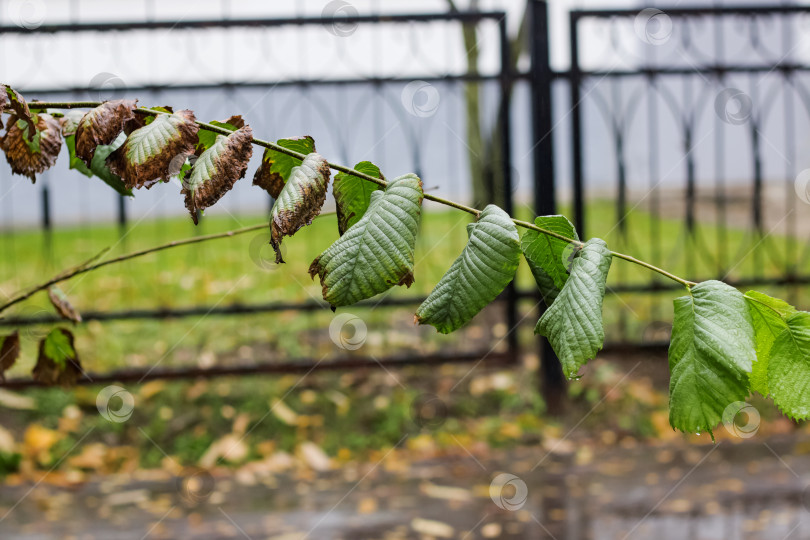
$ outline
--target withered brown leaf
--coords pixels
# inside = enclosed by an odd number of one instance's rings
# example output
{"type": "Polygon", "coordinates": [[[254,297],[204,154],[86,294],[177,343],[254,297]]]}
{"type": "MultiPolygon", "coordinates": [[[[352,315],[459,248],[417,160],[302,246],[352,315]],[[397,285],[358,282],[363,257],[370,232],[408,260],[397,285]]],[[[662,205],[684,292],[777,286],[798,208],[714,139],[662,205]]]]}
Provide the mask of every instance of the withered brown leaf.
{"type": "Polygon", "coordinates": [[[48,288],[48,296],[53,306],[62,318],[78,323],[82,321],[81,314],[72,305],[66,294],[57,286],[52,286],[48,288]]]}
{"type": "Polygon", "coordinates": [[[47,385],[54,385],[73,386],[82,374],[81,364],[74,346],[74,336],[68,329],[56,328],[40,341],[38,359],[32,373],[33,379],[47,385]]]}
{"type": "Polygon", "coordinates": [[[55,164],[60,151],[62,141],[59,122],[48,114],[42,113],[36,116],[36,134],[33,142],[26,141],[24,133],[28,130],[28,126],[20,128],[17,115],[12,115],[7,124],[7,132],[0,142],[0,147],[4,152],[14,174],[19,174],[30,178],[32,182],[36,182],[36,174],[43,172],[55,164]]]}
{"type": "Polygon", "coordinates": [[[128,188],[150,187],[161,180],[167,180],[176,174],[179,169],[177,164],[185,161],[187,157],[193,155],[198,138],[197,133],[199,129],[193,111],[183,110],[172,114],[158,113],[152,122],[133,131],[122,146],[110,155],[107,162],[113,172],[122,178],[128,188]]]}
{"type": "Polygon", "coordinates": [[[197,212],[213,205],[227,192],[231,189],[236,181],[244,177],[252,154],[252,130],[249,126],[245,126],[227,136],[218,135],[213,146],[200,155],[190,172],[188,178],[183,180],[183,187],[182,192],[185,196],[185,204],[195,224],[198,224],[197,212]]]}
{"type": "Polygon", "coordinates": [[[241,115],[233,115],[222,122],[233,126],[238,129],[245,127],[245,122],[241,115]]]}
{"type": "Polygon", "coordinates": [[[108,145],[112,144],[124,128],[128,121],[135,117],[134,110],[137,106],[137,100],[117,100],[106,102],[86,113],[79,123],[76,132],[75,144],[76,154],[89,167],[92,161],[96,147],[100,145],[108,145]]]}
{"type": "Polygon", "coordinates": [[[271,243],[276,253],[276,263],[283,263],[280,247],[283,236],[291,236],[302,227],[310,224],[315,217],[320,214],[321,209],[325,201],[330,175],[330,168],[327,161],[320,155],[314,152],[307,155],[300,166],[293,168],[287,181],[279,194],[271,212],[271,243]]]}
{"type": "Polygon", "coordinates": [[[9,104],[9,100],[7,92],[7,86],[0,84],[0,112],[4,111],[4,110],[9,104]]]}
{"type": "Polygon", "coordinates": [[[20,343],[18,331],[15,331],[11,334],[6,336],[0,337],[0,380],[5,380],[5,372],[13,366],[18,358],[20,353],[20,343]]]}
{"type": "Polygon", "coordinates": [[[265,190],[276,200],[284,185],[286,181],[277,173],[271,171],[272,162],[264,161],[264,159],[254,175],[253,184],[265,190]]]}
{"type": "Polygon", "coordinates": [[[34,118],[30,111],[25,99],[19,92],[6,85],[1,85],[4,96],[8,102],[7,105],[11,107],[14,112],[14,116],[22,120],[27,123],[29,128],[27,132],[27,137],[29,141],[33,141],[35,136],[36,127],[34,118]]]}

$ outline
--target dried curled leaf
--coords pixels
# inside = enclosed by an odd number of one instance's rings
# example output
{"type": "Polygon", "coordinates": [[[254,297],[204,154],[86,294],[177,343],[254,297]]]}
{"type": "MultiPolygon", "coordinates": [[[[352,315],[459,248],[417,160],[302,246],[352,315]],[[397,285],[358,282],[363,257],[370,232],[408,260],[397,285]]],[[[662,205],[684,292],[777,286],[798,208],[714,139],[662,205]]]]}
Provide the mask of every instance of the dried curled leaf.
{"type": "Polygon", "coordinates": [[[86,113],[77,126],[75,144],[76,154],[89,167],[92,161],[96,147],[100,145],[111,145],[122,131],[127,122],[135,116],[134,110],[138,100],[117,100],[106,102],[86,113]]]}
{"type": "Polygon", "coordinates": [[[289,180],[280,192],[271,212],[271,243],[276,253],[276,263],[283,263],[280,247],[283,236],[291,236],[302,227],[311,223],[314,218],[319,214],[325,201],[330,175],[330,169],[326,160],[317,153],[309,153],[300,165],[292,169],[289,180]]]}
{"type": "Polygon", "coordinates": [[[82,318],[79,312],[73,307],[65,293],[58,286],[52,286],[48,288],[48,296],[51,303],[62,318],[78,323],[82,321],[82,318]]]}
{"type": "Polygon", "coordinates": [[[0,336],[0,380],[4,380],[5,376],[4,377],[5,372],[13,366],[18,358],[20,353],[20,343],[18,331],[16,331],[7,336],[0,336]]]}
{"type": "Polygon", "coordinates": [[[61,148],[61,138],[59,122],[49,114],[41,113],[36,116],[36,126],[33,140],[28,140],[29,125],[15,115],[10,118],[7,125],[7,132],[0,142],[0,146],[4,152],[14,174],[19,174],[30,178],[32,182],[36,182],[36,174],[41,173],[54,165],[56,161],[61,148]]]}
{"type": "Polygon", "coordinates": [[[7,85],[0,85],[0,112],[4,111],[4,110],[9,104],[9,99],[7,91],[7,85]]]}
{"type": "Polygon", "coordinates": [[[195,122],[195,117],[192,111],[184,110],[170,114],[158,114],[152,122],[132,132],[123,145],[110,155],[108,162],[113,173],[121,177],[128,188],[150,187],[161,180],[167,180],[178,173],[179,169],[178,163],[184,163],[186,159],[194,153],[198,138],[197,133],[199,128],[195,122]]]}
{"type": "Polygon", "coordinates": [[[198,224],[197,212],[213,205],[227,192],[231,189],[236,181],[244,177],[250,159],[252,155],[252,131],[249,126],[245,126],[227,136],[218,135],[213,145],[201,154],[191,170],[189,178],[183,182],[184,186],[182,192],[185,196],[185,204],[195,224],[198,224]]]}
{"type": "Polygon", "coordinates": [[[70,386],[74,385],[82,373],[81,365],[76,351],[74,347],[74,337],[70,331],[62,328],[55,328],[40,342],[38,359],[32,373],[33,379],[47,385],[55,385],[70,386]]]}
{"type": "MultiPolygon", "coordinates": [[[[260,187],[266,191],[276,200],[288,179],[293,168],[301,164],[302,160],[269,148],[264,151],[261,165],[254,175],[253,184],[260,187]]],[[[285,138],[278,140],[276,144],[283,147],[306,155],[316,151],[314,140],[311,136],[285,138]]]]}
{"type": "Polygon", "coordinates": [[[24,121],[28,126],[27,137],[30,142],[34,140],[36,129],[34,115],[32,115],[26,102],[22,95],[7,85],[2,85],[3,94],[7,102],[7,106],[10,106],[14,112],[14,116],[24,121]]]}
{"type": "Polygon", "coordinates": [[[221,123],[234,126],[236,129],[240,129],[246,126],[245,120],[243,119],[241,115],[233,115],[221,123]]]}

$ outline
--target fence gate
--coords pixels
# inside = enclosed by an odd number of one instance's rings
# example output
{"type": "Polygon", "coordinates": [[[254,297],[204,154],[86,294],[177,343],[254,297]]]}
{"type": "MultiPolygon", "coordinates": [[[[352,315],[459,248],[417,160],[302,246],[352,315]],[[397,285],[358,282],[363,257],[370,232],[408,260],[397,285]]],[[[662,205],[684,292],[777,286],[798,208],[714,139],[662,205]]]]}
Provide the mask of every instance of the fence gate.
{"type": "MultiPolygon", "coordinates": [[[[808,226],[810,163],[806,146],[810,131],[810,78],[806,38],[810,17],[810,7],[760,6],[725,8],[664,8],[572,11],[569,16],[571,71],[556,74],[569,85],[568,103],[556,114],[571,117],[570,137],[555,143],[571,149],[570,177],[561,179],[557,190],[569,193],[573,218],[581,236],[603,236],[614,250],[630,253],[694,280],[721,279],[737,286],[762,285],[782,288],[792,302],[808,303],[800,285],[809,283],[810,244],[804,238],[808,226]]],[[[649,294],[673,288],[655,273],[635,273],[635,269],[617,260],[611,273],[611,290],[625,294],[606,303],[607,335],[634,342],[666,340],[671,314],[671,295],[649,294]]]]}

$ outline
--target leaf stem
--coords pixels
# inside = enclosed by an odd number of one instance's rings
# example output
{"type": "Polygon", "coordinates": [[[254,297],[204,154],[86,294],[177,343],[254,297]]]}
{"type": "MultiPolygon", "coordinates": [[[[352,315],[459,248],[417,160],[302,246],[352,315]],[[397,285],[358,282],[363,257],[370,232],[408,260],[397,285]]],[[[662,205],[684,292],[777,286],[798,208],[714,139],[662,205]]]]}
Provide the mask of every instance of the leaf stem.
{"type": "MultiPolygon", "coordinates": [[[[679,277],[658,267],[629,255],[611,251],[612,255],[660,274],[683,285],[688,289],[696,283],[679,277]]],[[[104,102],[34,102],[29,103],[29,107],[48,109],[64,109],[97,107],[104,102]]],[[[583,242],[569,238],[531,223],[513,218],[513,222],[518,226],[536,231],[563,241],[581,246],[583,242]]],[[[339,164],[328,162],[330,168],[362,179],[384,187],[388,185],[386,181],[339,164]]],[[[457,209],[478,217],[482,211],[454,201],[426,193],[424,199],[457,209]]],[[[257,145],[303,160],[305,155],[272,142],[254,138],[252,142],[257,145]]],[[[197,121],[197,125],[202,129],[223,135],[229,135],[231,131],[205,122],[197,121]]],[[[146,108],[136,108],[135,113],[146,115],[167,114],[167,113],[146,108]]],[[[80,273],[118,261],[110,259],[81,271],[80,273]]],[[[259,226],[230,232],[238,234],[259,228],[259,226]]],[[[154,249],[155,251],[172,247],[174,243],[169,243],[154,249]]],[[[0,307],[0,312],[20,300],[13,301],[0,307]]],[[[205,237],[197,237],[189,240],[204,241],[199,239],[210,239],[205,237]]],[[[130,254],[136,256],[151,252],[149,249],[142,253],[130,254]]],[[[181,241],[178,245],[195,242],[181,241]]],[[[220,236],[210,235],[215,237],[228,236],[227,232],[220,236]]]]}

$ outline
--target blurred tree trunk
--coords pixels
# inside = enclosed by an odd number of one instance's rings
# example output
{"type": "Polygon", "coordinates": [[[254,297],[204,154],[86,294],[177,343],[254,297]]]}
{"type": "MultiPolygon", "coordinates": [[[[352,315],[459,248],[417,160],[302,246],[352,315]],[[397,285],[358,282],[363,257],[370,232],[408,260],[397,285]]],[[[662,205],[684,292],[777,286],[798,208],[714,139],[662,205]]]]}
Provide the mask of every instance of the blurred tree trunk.
{"type": "MultiPolygon", "coordinates": [[[[474,206],[479,207],[491,201],[491,184],[487,187],[486,174],[487,165],[485,155],[483,132],[481,124],[480,97],[481,84],[475,80],[464,83],[464,89],[466,112],[466,143],[471,176],[472,202],[474,206]]],[[[479,52],[477,40],[477,22],[472,22],[462,23],[463,41],[466,53],[467,71],[468,75],[479,75],[478,64],[479,52]]],[[[479,0],[470,0],[469,11],[477,11],[479,7],[479,0]]],[[[451,12],[458,12],[458,8],[453,0],[446,0],[451,12]]]]}
{"type": "MultiPolygon", "coordinates": [[[[485,135],[482,121],[481,100],[481,82],[471,81],[465,84],[465,99],[467,123],[467,146],[471,177],[472,199],[473,205],[480,208],[489,203],[493,203],[503,207],[505,200],[505,195],[500,187],[503,183],[502,150],[500,142],[500,115],[495,121],[490,132],[485,135]]],[[[479,51],[477,40],[477,24],[474,22],[462,23],[462,31],[464,46],[466,51],[467,71],[469,75],[479,75],[478,65],[479,51]]],[[[511,70],[516,71],[519,58],[526,45],[527,15],[524,10],[518,34],[511,41],[511,70]]],[[[470,0],[468,10],[473,11],[479,10],[479,0],[470,0]]],[[[446,0],[451,12],[459,12],[455,0],[446,0]]]]}

